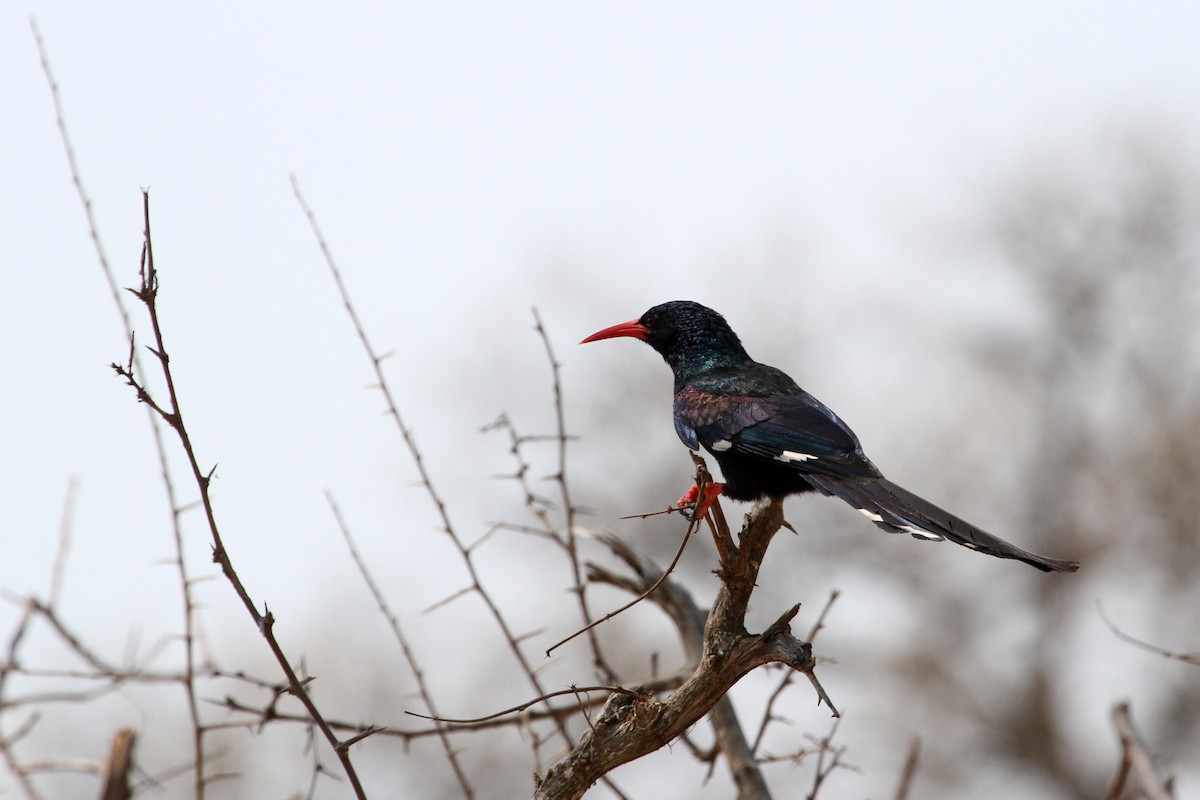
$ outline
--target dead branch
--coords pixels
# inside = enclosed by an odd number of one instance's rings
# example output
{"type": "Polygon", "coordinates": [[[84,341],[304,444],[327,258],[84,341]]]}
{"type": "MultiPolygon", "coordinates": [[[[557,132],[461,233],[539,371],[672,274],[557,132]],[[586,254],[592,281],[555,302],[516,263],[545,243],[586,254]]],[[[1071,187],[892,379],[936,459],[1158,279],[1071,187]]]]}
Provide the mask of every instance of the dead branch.
{"type": "MultiPolygon", "coordinates": [[[[148,406],[147,413],[164,488],[171,511],[171,520],[176,567],[178,571],[182,598],[186,679],[183,685],[192,728],[192,745],[195,764],[194,793],[196,800],[203,800],[206,787],[206,770],[204,740],[205,728],[200,718],[197,691],[195,624],[195,604],[192,592],[192,583],[185,558],[181,518],[184,509],[177,496],[169,464],[163,428],[158,414],[148,406]]],[[[134,331],[130,313],[125,304],[123,293],[105,251],[93,211],[93,203],[84,186],[80,169],[66,123],[58,85],[51,68],[47,49],[35,21],[30,20],[41,64],[52,98],[56,121],[72,180],[85,215],[88,231],[113,302],[122,322],[126,337],[131,344],[128,368],[131,373],[144,374],[140,353],[133,347],[134,331]]],[[[49,604],[54,607],[57,597],[60,564],[55,565],[49,604]]],[[[65,553],[66,528],[64,532],[64,547],[61,552],[65,553]]],[[[147,226],[147,241],[144,246],[149,247],[147,226]]]]}
{"type": "Polygon", "coordinates": [[[835,770],[846,765],[840,760],[846,748],[839,746],[833,746],[832,741],[837,731],[839,720],[835,719],[829,734],[816,741],[817,747],[817,763],[814,773],[813,786],[805,800],[815,800],[826,778],[835,770]]]}
{"type": "Polygon", "coordinates": [[[1132,636],[1119,629],[1112,621],[1105,612],[1102,604],[1097,603],[1097,607],[1102,620],[1108,629],[1119,639],[1127,643],[1170,660],[1175,660],[1193,665],[1200,666],[1200,652],[1193,652],[1187,653],[1168,650],[1132,636]]]}
{"type": "Polygon", "coordinates": [[[616,675],[603,656],[598,637],[591,625],[593,617],[584,588],[583,573],[579,556],[575,524],[576,510],[571,498],[567,476],[567,447],[569,439],[566,426],[560,365],[555,356],[548,332],[536,308],[533,308],[535,328],[541,338],[551,369],[556,426],[555,439],[557,446],[557,470],[553,477],[559,486],[563,516],[563,529],[561,540],[571,566],[572,587],[583,623],[587,632],[593,665],[604,680],[615,681],[616,675]]]}
{"type": "Polygon", "coordinates": [[[100,800],[129,800],[132,796],[130,781],[133,751],[136,735],[132,729],[121,729],[113,737],[109,758],[105,766],[102,788],[99,796],[100,800]]]}
{"type": "MultiPolygon", "coordinates": [[[[589,580],[618,586],[638,595],[654,590],[648,597],[670,617],[678,630],[688,664],[696,665],[703,654],[706,613],[694,600],[689,591],[679,582],[669,578],[670,569],[661,574],[653,563],[616,537],[601,536],[597,537],[636,573],[637,581],[617,575],[598,565],[589,564],[589,580]]],[[[722,696],[713,708],[710,719],[716,739],[715,752],[723,753],[738,791],[739,800],[765,799],[770,797],[764,778],[754,756],[754,749],[747,741],[730,698],[722,696]]]]}
{"type": "Polygon", "coordinates": [[[1115,706],[1110,715],[1121,746],[1121,758],[1115,775],[1105,796],[1105,800],[1117,800],[1128,797],[1143,797],[1149,800],[1175,800],[1172,779],[1161,777],[1145,744],[1133,724],[1129,704],[1123,701],[1115,706]],[[1136,788],[1136,793],[1130,794],[1136,788]]]}
{"type": "Polygon", "coordinates": [[[445,725],[441,722],[437,707],[415,654],[402,630],[398,617],[387,602],[384,594],[357,548],[349,527],[331,493],[326,491],[326,497],[354,562],[383,615],[388,622],[403,656],[415,678],[420,696],[435,723],[435,730],[457,782],[468,800],[474,797],[474,791],[460,762],[457,752],[450,742],[445,725]]]}
{"type": "MultiPolygon", "coordinates": [[[[396,423],[402,439],[412,458],[422,484],[435,507],[442,523],[442,528],[459,554],[470,580],[470,590],[479,596],[503,635],[511,653],[537,695],[545,695],[550,692],[544,685],[536,669],[520,647],[519,637],[515,634],[493,598],[480,580],[471,549],[457,531],[450,518],[446,503],[436,489],[421,452],[409,428],[405,425],[393,392],[382,368],[383,358],[373,346],[358,316],[331,250],[320,229],[316,217],[301,192],[294,174],[291,179],[294,194],[311,228],[359,339],[371,363],[377,380],[376,385],[383,394],[388,413],[396,423]]],[[[574,747],[574,738],[563,719],[555,716],[552,720],[559,735],[567,747],[574,747]]],[[[609,787],[619,796],[623,796],[613,784],[606,780],[609,787]]]]}
{"type": "Polygon", "coordinates": [[[657,580],[649,585],[636,595],[634,599],[586,625],[565,638],[550,646],[546,651],[547,657],[559,647],[569,642],[584,633],[589,633],[601,624],[613,618],[651,596],[666,580],[680,560],[691,536],[697,525],[697,520],[693,519],[689,524],[674,557],[665,571],[660,574],[657,580]]]}
{"type": "Polygon", "coordinates": [[[218,564],[264,639],[287,679],[291,693],[299,699],[337,755],[356,796],[364,800],[366,796],[349,756],[349,743],[340,740],[324,721],[322,716],[274,635],[275,618],[266,606],[261,613],[237,573],[221,535],[208,489],[215,467],[204,473],[201,467],[185,423],[157,308],[159,281],[154,261],[151,233],[148,192],[143,190],[144,238],[139,287],[131,291],[146,307],[152,328],[154,345],[148,349],[156,358],[167,389],[167,400],[165,406],[154,398],[136,370],[115,362],[111,366],[135,391],[139,400],[153,409],[168,426],[174,430],[181,444],[198,490],[207,525],[213,543],[213,561],[218,564]]]}
{"type": "Polygon", "coordinates": [[[920,750],[920,739],[914,735],[911,740],[894,795],[894,800],[907,800],[919,762],[920,750]]]}
{"type": "Polygon", "coordinates": [[[508,415],[502,415],[483,430],[505,430],[509,433],[510,451],[517,463],[511,478],[517,481],[523,493],[526,507],[538,521],[538,527],[503,524],[504,529],[532,533],[546,537],[566,553],[570,565],[573,583],[571,590],[576,596],[583,624],[580,633],[586,632],[591,650],[593,665],[604,680],[615,683],[618,677],[605,659],[594,629],[596,622],[592,614],[583,585],[583,573],[579,558],[575,514],[566,480],[566,446],[570,436],[566,433],[559,365],[554,356],[546,330],[535,310],[536,329],[542,338],[552,368],[556,411],[557,432],[550,436],[521,435],[508,415]],[[537,497],[529,480],[530,462],[525,458],[523,446],[534,441],[552,441],[557,443],[559,468],[552,478],[560,485],[560,495],[563,506],[563,530],[559,530],[552,521],[548,505],[537,497]]]}
{"type": "MultiPolygon", "coordinates": [[[[613,694],[577,747],[546,774],[538,786],[534,798],[558,800],[581,797],[590,786],[612,769],[656,750],[674,740],[712,710],[742,676],[762,664],[778,662],[810,675],[816,664],[809,645],[793,637],[789,625],[799,606],[785,612],[761,634],[749,634],[744,625],[745,613],[765,551],[783,522],[781,502],[776,501],[757,505],[746,518],[733,551],[721,553],[721,586],[703,627],[702,644],[694,673],[665,700],[613,694]]],[[[680,613],[680,622],[692,627],[691,614],[680,613]]]]}

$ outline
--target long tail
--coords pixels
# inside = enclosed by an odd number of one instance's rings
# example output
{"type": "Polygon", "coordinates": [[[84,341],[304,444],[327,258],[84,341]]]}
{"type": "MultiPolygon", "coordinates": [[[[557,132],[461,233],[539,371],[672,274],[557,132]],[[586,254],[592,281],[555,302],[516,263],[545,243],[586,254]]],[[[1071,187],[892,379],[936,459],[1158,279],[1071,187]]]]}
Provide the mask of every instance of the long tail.
{"type": "Polygon", "coordinates": [[[970,524],[922,498],[883,478],[859,481],[810,474],[806,477],[817,489],[827,495],[838,497],[860,511],[880,528],[891,533],[908,533],[919,539],[934,541],[947,540],[996,557],[1019,560],[1047,572],[1075,572],[1079,566],[1078,562],[1047,558],[1016,547],[970,524]]]}

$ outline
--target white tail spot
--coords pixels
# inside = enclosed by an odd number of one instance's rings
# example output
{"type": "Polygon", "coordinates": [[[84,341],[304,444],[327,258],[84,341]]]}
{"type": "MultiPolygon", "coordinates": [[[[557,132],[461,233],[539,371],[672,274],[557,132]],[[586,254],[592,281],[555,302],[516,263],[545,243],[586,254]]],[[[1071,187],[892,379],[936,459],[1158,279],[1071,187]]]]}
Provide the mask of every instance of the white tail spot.
{"type": "Polygon", "coordinates": [[[780,455],[776,456],[776,460],[782,461],[786,463],[803,462],[810,460],[816,460],[818,457],[814,455],[785,450],[780,455]]]}
{"type": "Polygon", "coordinates": [[[732,442],[727,439],[723,439],[716,442],[711,446],[711,450],[715,452],[722,452],[728,450],[732,447],[732,442]]]}
{"type": "Polygon", "coordinates": [[[857,510],[873,522],[882,522],[883,518],[882,516],[869,510],[864,508],[861,508],[857,510]]]}
{"type": "Polygon", "coordinates": [[[923,539],[939,541],[943,539],[941,535],[907,525],[902,525],[898,528],[902,531],[906,532],[923,539]]]}

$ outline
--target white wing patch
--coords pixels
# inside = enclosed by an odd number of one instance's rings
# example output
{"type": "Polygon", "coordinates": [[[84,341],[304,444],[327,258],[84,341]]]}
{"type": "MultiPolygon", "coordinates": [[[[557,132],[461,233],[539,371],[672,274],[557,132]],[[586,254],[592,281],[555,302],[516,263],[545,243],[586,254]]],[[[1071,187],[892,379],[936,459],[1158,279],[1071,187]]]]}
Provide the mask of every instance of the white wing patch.
{"type": "Polygon", "coordinates": [[[909,533],[917,537],[929,540],[939,541],[943,540],[943,536],[908,525],[902,525],[898,527],[903,531],[909,533]]]}
{"type": "Polygon", "coordinates": [[[723,439],[716,442],[711,446],[711,450],[715,452],[722,452],[728,450],[732,447],[732,442],[727,439],[723,439]]]}
{"type": "Polygon", "coordinates": [[[816,460],[818,457],[814,455],[785,450],[774,459],[787,463],[801,463],[810,460],[816,460]]]}
{"type": "MultiPolygon", "coordinates": [[[[894,527],[896,530],[907,533],[926,540],[937,541],[943,541],[944,537],[939,534],[934,533],[909,525],[894,525],[887,523],[890,527],[894,527]]],[[[871,521],[875,523],[885,522],[883,516],[866,508],[856,509],[871,521]]],[[[967,546],[974,547],[974,545],[968,544],[967,546]]]]}

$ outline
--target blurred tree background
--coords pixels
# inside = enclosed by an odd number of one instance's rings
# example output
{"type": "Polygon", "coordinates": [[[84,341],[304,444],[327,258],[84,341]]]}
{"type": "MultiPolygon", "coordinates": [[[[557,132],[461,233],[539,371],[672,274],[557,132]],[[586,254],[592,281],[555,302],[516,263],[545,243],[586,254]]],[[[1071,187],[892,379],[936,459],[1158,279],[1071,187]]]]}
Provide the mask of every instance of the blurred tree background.
{"type": "MultiPolygon", "coordinates": [[[[1200,418],[1200,155],[1183,115],[1121,109],[1092,122],[1014,124],[940,159],[934,138],[904,132],[906,118],[962,131],[954,104],[939,93],[964,49],[981,48],[962,81],[997,93],[1022,76],[989,72],[1005,52],[967,36],[928,52],[873,15],[863,40],[829,38],[819,18],[767,42],[715,25],[733,55],[713,59],[706,27],[678,61],[656,61],[678,30],[632,38],[611,73],[584,43],[638,26],[568,17],[542,27],[518,25],[497,46],[486,23],[459,19],[434,37],[399,17],[370,30],[326,31],[281,59],[272,14],[249,9],[238,30],[224,30],[236,79],[217,79],[169,56],[201,41],[205,20],[177,18],[137,49],[74,39],[81,53],[137,61],[128,85],[97,67],[61,75],[84,178],[106,167],[93,211],[119,281],[134,285],[141,215],[131,187],[153,175],[163,320],[188,417],[233,557],[252,594],[278,616],[276,635],[328,717],[410,731],[429,729],[415,677],[344,545],[323,491],[329,490],[402,627],[442,716],[471,719],[528,701],[535,692],[469,577],[392,421],[284,176],[297,166],[401,411],[482,583],[548,689],[601,683],[582,637],[545,658],[545,649],[580,626],[567,559],[537,531],[542,511],[563,525],[551,371],[528,309],[536,304],[561,367],[570,490],[583,559],[614,564],[593,534],[615,534],[665,566],[685,529],[680,517],[622,518],[663,508],[691,482],[691,465],[670,424],[670,373],[655,353],[632,340],[576,349],[580,337],[669,299],[694,299],[723,312],[754,358],[780,367],[844,417],[889,478],[1020,546],[1084,564],[1076,575],[1049,575],[952,546],[884,535],[843,504],[809,496],[787,501],[790,524],[769,551],[748,618],[760,630],[798,601],[801,635],[838,591],[815,645],[821,680],[843,714],[836,727],[807,684],[760,668],[730,693],[776,797],[894,798],[912,752],[909,798],[1105,798],[1123,758],[1111,710],[1125,700],[1156,767],[1188,798],[1200,782],[1200,418]],[[872,196],[845,197],[884,176],[874,145],[909,135],[924,155],[872,196]],[[139,110],[124,121],[117,101],[164,83],[190,112],[139,110]],[[824,40],[870,69],[836,85],[815,48],[824,40]],[[373,61],[393,49],[432,66],[411,86],[412,64],[373,61]],[[334,80],[320,73],[349,48],[357,60],[334,80]],[[772,166],[757,174],[739,158],[759,146],[772,166]],[[822,149],[821,126],[836,128],[846,152],[822,149]],[[767,74],[785,75],[784,89],[749,92],[767,74]],[[515,459],[502,414],[526,440],[515,459]],[[842,765],[814,786],[834,747],[842,765]],[[260,118],[275,102],[301,116],[260,118]],[[822,168],[850,171],[844,187],[822,168]]],[[[37,119],[30,142],[13,140],[3,240],[16,242],[0,323],[9,378],[0,389],[0,454],[0,797],[94,797],[113,733],[133,729],[136,797],[193,797],[194,727],[183,690],[183,604],[159,462],[132,392],[105,369],[128,356],[69,187],[39,73],[37,119]]],[[[217,571],[177,446],[166,445],[195,605],[194,668],[211,797],[351,797],[329,750],[304,724],[230,709],[299,710],[277,687],[279,669],[217,571]]],[[[478,797],[523,797],[564,752],[546,721],[454,734],[456,757],[478,797]]],[[[354,745],[353,758],[371,798],[465,796],[438,739],[381,734],[354,745]]],[[[703,722],[684,740],[612,774],[627,798],[735,797],[725,764],[701,764],[713,737],[703,722]]],[[[685,666],[675,627],[646,603],[597,628],[612,669],[629,684],[685,666]]],[[[704,532],[689,543],[677,576],[701,604],[716,592],[714,546],[704,532]]],[[[601,585],[587,590],[594,615],[626,603],[629,595],[601,585]]],[[[1067,62],[1050,36],[1030,51],[1030,69],[1067,62]]],[[[139,344],[149,342],[149,324],[134,312],[139,344]]],[[[1071,36],[1091,30],[1067,14],[1071,36]]]]}
{"type": "MultiPolygon", "coordinates": [[[[1127,130],[1032,159],[980,188],[958,218],[929,222],[945,263],[931,266],[931,293],[890,286],[841,301],[812,300],[800,317],[766,320],[746,297],[723,291],[724,311],[757,358],[785,366],[858,426],[868,449],[896,479],[1033,550],[1084,562],[1078,575],[1047,576],[955,548],[882,535],[837,503],[793,498],[786,511],[798,535],[781,537],[769,555],[750,616],[764,625],[798,599],[808,624],[833,590],[841,592],[817,646],[824,681],[844,712],[835,740],[851,770],[836,771],[824,788],[835,796],[883,796],[896,782],[911,740],[919,740],[918,797],[1101,797],[1120,759],[1108,711],[1125,698],[1164,771],[1190,783],[1200,771],[1200,691],[1196,667],[1134,646],[1115,631],[1177,652],[1196,646],[1200,443],[1197,439],[1197,180],[1190,154],[1161,134],[1127,130]],[[1008,297],[979,297],[978,284],[1002,288],[1008,297]]],[[[617,532],[665,565],[683,528],[678,517],[620,520],[621,515],[659,509],[688,483],[688,463],[669,426],[669,373],[643,346],[569,351],[576,333],[549,332],[568,365],[565,410],[573,432],[568,472],[584,530],[617,532]]],[[[188,797],[190,782],[169,776],[187,770],[187,721],[182,698],[131,676],[127,688],[89,689],[69,672],[73,658],[46,641],[7,667],[5,736],[22,717],[32,730],[12,743],[10,768],[40,758],[51,772],[31,780],[50,796],[87,796],[88,779],[62,776],[62,761],[102,749],[110,732],[130,723],[141,732],[135,757],[149,794],[188,797]]],[[[419,614],[463,586],[452,566],[424,575],[423,555],[379,576],[404,620],[444,714],[470,717],[524,701],[531,696],[481,606],[467,597],[419,614]]],[[[293,653],[316,676],[315,694],[338,718],[410,728],[402,712],[420,705],[397,654],[379,650],[383,622],[348,567],[333,565],[293,653]]],[[[507,522],[476,555],[483,579],[537,664],[542,649],[578,624],[567,598],[563,564],[538,538],[515,531],[536,521],[505,480],[481,488],[491,520],[507,522]]],[[[250,724],[216,736],[217,796],[277,794],[323,757],[306,754],[299,728],[250,724]]],[[[424,738],[405,746],[377,736],[354,749],[372,796],[462,796],[436,744],[424,738]]],[[[455,743],[482,796],[521,796],[530,792],[529,773],[553,763],[553,751],[531,761],[529,732],[457,733],[455,743]]],[[[684,666],[669,624],[645,605],[599,628],[617,673],[632,681],[684,666]]],[[[531,340],[484,346],[480,386],[516,374],[528,402],[512,417],[522,435],[544,435],[553,425],[548,369],[531,340]]],[[[632,796],[730,796],[720,765],[709,782],[678,746],[617,771],[614,778],[632,796]]],[[[792,686],[775,706],[758,754],[766,759],[795,753],[828,732],[828,717],[804,690],[792,686]]],[[[793,240],[729,258],[775,260],[779,292],[801,299],[820,295],[793,240]]],[[[275,673],[259,643],[204,644],[202,664],[267,677],[275,673]]],[[[566,293],[551,317],[587,321],[582,331],[639,312],[611,299],[566,293]]],[[[686,552],[679,575],[703,603],[714,591],[712,543],[699,536],[686,552]]],[[[744,725],[752,732],[781,673],[759,670],[733,691],[744,725]]],[[[500,475],[517,469],[501,431],[454,444],[500,475]]],[[[554,689],[597,681],[580,647],[541,666],[554,689]]],[[[814,758],[766,768],[779,797],[809,791],[814,758]]],[[[224,692],[262,703],[242,682],[217,676],[203,680],[204,715],[215,715],[224,692]]],[[[524,444],[539,478],[554,470],[549,440],[524,444]]],[[[166,640],[158,656],[127,643],[126,663],[173,664],[166,640]]],[[[720,258],[697,268],[696,283],[708,287],[729,269],[720,258]]],[[[624,601],[621,594],[598,587],[588,592],[599,613],[624,601]]],[[[200,630],[243,625],[201,606],[200,630]]],[[[499,412],[486,390],[473,399],[472,419],[499,412]]],[[[428,440],[429,462],[443,468],[447,445],[428,440]]],[[[284,569],[302,569],[303,551],[280,560],[284,569]]],[[[433,526],[403,536],[438,539],[433,526]]],[[[586,558],[604,558],[586,539],[586,558]]]]}
{"type": "MultiPolygon", "coordinates": [[[[1200,355],[1196,325],[1198,214],[1196,161],[1177,136],[1128,123],[1049,148],[968,187],[972,196],[955,217],[920,225],[941,251],[932,255],[928,291],[875,287],[839,306],[802,300],[803,318],[766,320],[735,297],[726,313],[755,357],[784,367],[857,427],[868,451],[890,476],[995,531],[1006,532],[1033,550],[1082,560],[1080,574],[1055,578],[1008,569],[955,548],[882,537],[838,505],[810,498],[788,501],[801,541],[777,543],[762,591],[774,609],[802,588],[809,605],[832,587],[844,590],[819,653],[837,660],[834,684],[864,706],[848,711],[841,735],[862,734],[880,765],[889,751],[898,765],[909,736],[922,738],[921,796],[1098,797],[1114,766],[1099,755],[1113,748],[1108,706],[1131,697],[1147,737],[1174,771],[1195,775],[1200,733],[1196,667],[1143,651],[1117,639],[1106,620],[1128,635],[1176,651],[1195,649],[1199,531],[1196,505],[1200,440],[1195,433],[1200,355]],[[859,393],[835,402],[825,388],[859,393]],[[858,419],[873,413],[867,433],[858,419]]],[[[614,429],[640,443],[668,439],[665,409],[648,423],[628,406],[663,408],[666,378],[660,374],[647,398],[640,373],[587,429],[614,429]]],[[[650,495],[631,502],[616,494],[604,507],[651,507],[674,487],[655,484],[650,495]]],[[[799,266],[785,296],[806,298],[810,272],[799,266]]],[[[699,581],[709,564],[694,549],[689,564],[699,581]]],[[[795,252],[776,258],[802,266],[806,254],[795,252]]],[[[719,264],[697,282],[715,281],[727,265],[719,264]]],[[[849,760],[863,757],[857,740],[849,760]]],[[[775,273],[786,287],[787,266],[775,273]]]]}

